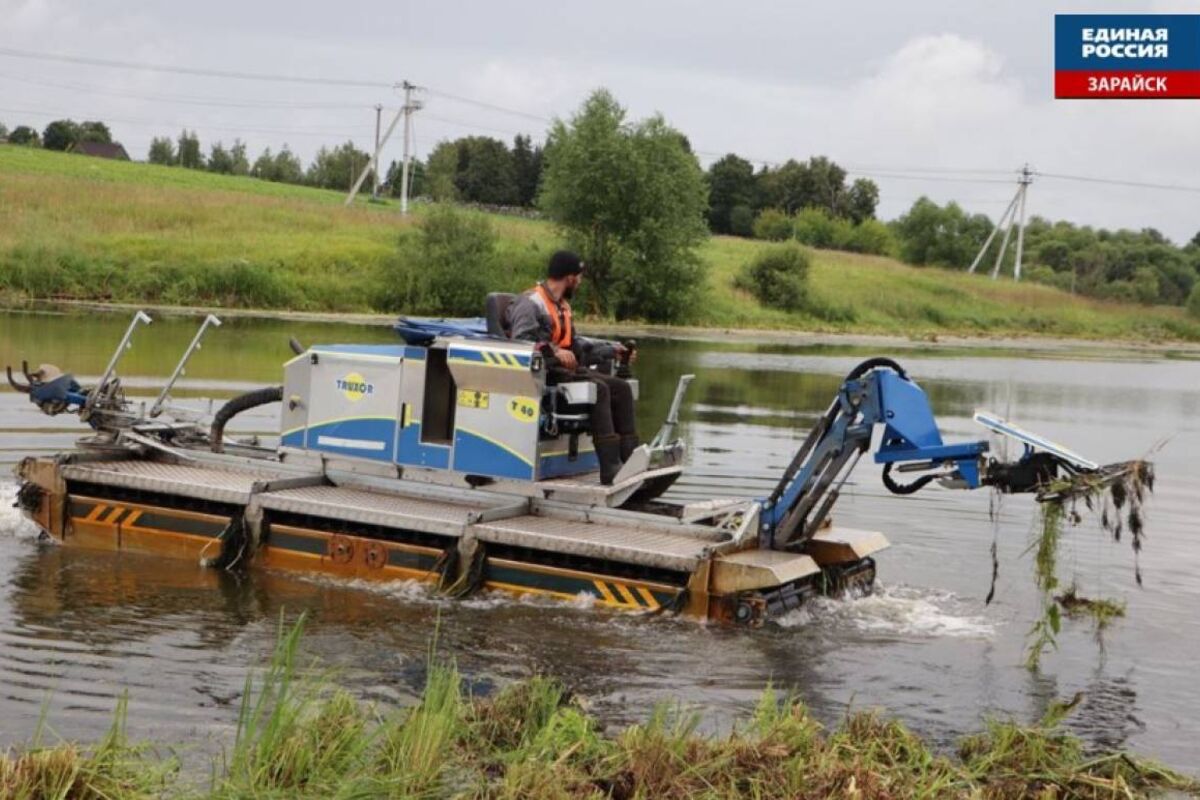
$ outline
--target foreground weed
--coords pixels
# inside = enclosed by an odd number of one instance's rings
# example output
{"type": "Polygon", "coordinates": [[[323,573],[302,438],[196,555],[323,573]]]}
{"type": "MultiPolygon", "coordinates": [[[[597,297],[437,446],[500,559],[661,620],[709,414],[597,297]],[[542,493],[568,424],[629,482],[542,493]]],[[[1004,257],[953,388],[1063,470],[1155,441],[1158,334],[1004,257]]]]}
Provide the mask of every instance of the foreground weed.
{"type": "Polygon", "coordinates": [[[454,667],[432,664],[428,674],[425,690],[421,702],[407,713],[394,718],[381,728],[380,747],[374,764],[381,785],[390,795],[411,798],[444,796],[442,791],[457,753],[457,746],[465,728],[464,719],[468,712],[462,693],[460,675],[454,667]]]}
{"type": "Polygon", "coordinates": [[[269,667],[247,681],[235,741],[225,758],[216,760],[210,788],[203,794],[177,780],[177,763],[126,740],[126,702],[120,702],[111,731],[91,749],[72,744],[42,747],[38,736],[26,751],[0,756],[0,797],[21,800],[147,800],[151,798],[363,798],[444,798],[586,800],[715,800],[729,798],[816,800],[832,797],[896,799],[1142,798],[1164,791],[1200,792],[1200,784],[1153,762],[1122,753],[1088,754],[1080,740],[1057,726],[1079,701],[1057,705],[1033,727],[993,720],[983,733],[963,739],[954,758],[937,753],[905,726],[873,712],[849,714],[836,729],[826,731],[798,699],[766,689],[752,715],[722,737],[702,734],[699,715],[676,707],[658,706],[645,722],[610,736],[560,683],[541,677],[514,684],[490,698],[466,698],[457,669],[431,659],[425,690],[415,708],[383,715],[336,686],[328,676],[296,669],[302,622],[281,633],[269,667]]]}
{"type": "Polygon", "coordinates": [[[214,782],[214,797],[244,797],[353,796],[364,779],[362,768],[369,757],[374,738],[373,715],[345,691],[331,688],[325,680],[297,675],[296,655],[304,620],[282,633],[271,661],[257,686],[252,675],[247,678],[234,746],[225,773],[214,782]]]}
{"type": "Polygon", "coordinates": [[[160,797],[178,768],[174,759],[158,760],[145,745],[130,745],[126,734],[127,698],[121,697],[115,712],[113,723],[106,735],[93,747],[87,748],[67,742],[47,747],[41,745],[43,727],[40,723],[31,747],[22,753],[0,755],[0,797],[12,800],[137,800],[160,797]]]}

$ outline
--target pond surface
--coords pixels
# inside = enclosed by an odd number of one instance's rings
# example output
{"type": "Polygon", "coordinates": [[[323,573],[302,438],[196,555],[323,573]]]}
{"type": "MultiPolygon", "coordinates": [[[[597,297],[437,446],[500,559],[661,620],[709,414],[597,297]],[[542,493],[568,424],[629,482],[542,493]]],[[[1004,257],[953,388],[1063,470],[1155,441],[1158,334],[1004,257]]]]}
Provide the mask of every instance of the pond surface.
{"type": "MultiPolygon", "coordinates": [[[[9,470],[22,456],[67,448],[82,431],[76,417],[43,417],[22,395],[0,391],[0,744],[27,740],[47,702],[50,727],[63,736],[92,739],[108,725],[117,695],[129,690],[131,734],[163,742],[222,743],[230,732],[247,671],[268,654],[281,619],[309,612],[306,652],[339,669],[342,680],[372,698],[404,704],[419,690],[435,626],[439,650],[455,658],[478,692],[538,671],[561,677],[614,726],[640,718],[659,700],[694,705],[717,730],[750,707],[767,683],[796,692],[826,721],[835,722],[849,707],[882,707],[947,747],[992,714],[1035,721],[1054,699],[1086,693],[1069,725],[1095,745],[1130,747],[1186,769],[1200,766],[1200,698],[1194,675],[1200,654],[1200,362],[1182,356],[963,350],[916,346],[885,352],[855,347],[646,340],[641,345],[639,425],[647,436],[657,428],[681,372],[697,373],[682,416],[690,469],[671,494],[681,498],[766,495],[849,368],[868,355],[893,355],[926,389],[948,440],[980,438],[985,432],[970,419],[975,408],[991,409],[1104,463],[1139,456],[1167,438],[1155,459],[1159,480],[1149,508],[1143,589],[1135,586],[1129,542],[1113,543],[1090,521],[1066,534],[1060,573],[1089,593],[1128,601],[1127,616],[1098,637],[1086,621],[1066,621],[1059,647],[1034,674],[1022,667],[1027,632],[1038,611],[1028,545],[1038,517],[1031,499],[1005,496],[992,520],[989,493],[930,488],[912,497],[891,497],[865,458],[834,512],[838,524],[884,531],[894,546],[879,556],[879,587],[874,597],[821,603],[756,631],[714,629],[676,620],[648,620],[492,596],[447,602],[405,584],[369,587],[271,574],[224,575],[185,562],[88,552],[41,544],[11,506],[15,489],[9,470]],[[1001,570],[996,600],[986,607],[992,537],[998,537],[1001,570]]],[[[199,406],[280,379],[289,334],[307,342],[393,341],[387,328],[238,319],[212,332],[178,393],[199,406]]],[[[82,377],[99,375],[127,322],[127,316],[0,312],[0,363],[53,362],[82,377]]],[[[121,368],[128,384],[151,397],[190,339],[197,321],[165,317],[141,332],[121,368]]],[[[269,408],[239,424],[269,437],[277,425],[269,408]]]]}

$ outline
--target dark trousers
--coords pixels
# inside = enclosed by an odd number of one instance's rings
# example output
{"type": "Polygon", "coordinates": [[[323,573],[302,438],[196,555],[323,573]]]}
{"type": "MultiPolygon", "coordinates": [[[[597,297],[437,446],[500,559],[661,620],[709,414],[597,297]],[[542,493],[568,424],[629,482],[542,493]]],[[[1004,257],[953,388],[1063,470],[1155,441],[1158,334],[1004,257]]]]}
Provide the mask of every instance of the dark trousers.
{"type": "Polygon", "coordinates": [[[555,368],[554,373],[558,383],[585,380],[595,384],[597,388],[597,401],[591,413],[592,436],[636,435],[636,425],[634,401],[631,386],[623,379],[590,371],[574,373],[555,368]]]}

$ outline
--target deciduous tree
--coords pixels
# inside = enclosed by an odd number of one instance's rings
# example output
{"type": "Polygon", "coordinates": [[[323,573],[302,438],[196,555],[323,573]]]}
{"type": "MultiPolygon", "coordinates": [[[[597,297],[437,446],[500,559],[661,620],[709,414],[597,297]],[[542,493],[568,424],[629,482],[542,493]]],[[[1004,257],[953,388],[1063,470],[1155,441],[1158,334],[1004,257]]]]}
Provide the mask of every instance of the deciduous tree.
{"type": "MultiPolygon", "coordinates": [[[[348,191],[371,159],[367,153],[356,148],[351,140],[347,142],[332,149],[325,147],[320,148],[306,174],[306,183],[318,187],[348,191]]],[[[368,174],[366,183],[370,182],[372,177],[368,174]]]]}
{"type": "Polygon", "coordinates": [[[207,169],[212,172],[222,174],[228,174],[232,173],[233,162],[229,152],[223,145],[222,141],[217,141],[210,146],[210,153],[207,160],[207,169]]]}
{"type": "Polygon", "coordinates": [[[151,142],[148,155],[148,161],[153,164],[166,165],[172,165],[176,164],[176,154],[174,142],[169,137],[154,137],[151,142]]]}
{"type": "Polygon", "coordinates": [[[911,264],[944,266],[955,269],[967,269],[993,227],[993,223],[985,215],[967,215],[957,203],[951,202],[942,208],[926,197],[921,197],[895,224],[900,243],[900,256],[911,264]]]}
{"type": "Polygon", "coordinates": [[[230,149],[229,153],[231,164],[230,174],[243,176],[249,174],[250,170],[250,165],[247,154],[246,144],[239,139],[235,139],[233,144],[230,149]]]}
{"type": "Polygon", "coordinates": [[[860,224],[865,221],[874,218],[880,195],[878,186],[871,179],[859,178],[853,182],[846,194],[845,210],[847,215],[853,223],[860,224]]]}
{"type": "Polygon", "coordinates": [[[587,265],[592,308],[599,313],[661,321],[682,320],[704,273],[695,249],[706,237],[707,190],[699,164],[681,135],[657,115],[635,124],[626,123],[624,110],[606,89],[595,91],[569,121],[555,121],[545,149],[546,164],[538,204],[562,227],[572,245],[580,251],[587,265]]]}
{"type": "Polygon", "coordinates": [[[529,207],[535,203],[542,170],[543,152],[541,147],[533,145],[529,135],[517,135],[514,139],[512,157],[515,187],[515,202],[519,205],[529,207]]]}
{"type": "Polygon", "coordinates": [[[190,169],[204,169],[204,160],[199,139],[195,131],[182,130],[177,140],[176,157],[178,165],[190,169]]]}
{"type": "Polygon", "coordinates": [[[301,162],[285,143],[281,149],[274,157],[274,176],[272,180],[283,183],[294,184],[301,184],[304,180],[304,170],[301,162]]]}
{"type": "Polygon", "coordinates": [[[12,144],[36,147],[40,145],[40,137],[37,131],[31,127],[26,125],[20,125],[13,129],[8,136],[8,141],[12,144]]]}
{"type": "Polygon", "coordinates": [[[85,121],[79,124],[77,134],[77,141],[95,142],[104,143],[112,143],[113,139],[109,128],[103,121],[85,121]]]}
{"type": "Polygon", "coordinates": [[[68,119],[54,120],[46,126],[42,135],[42,145],[46,150],[64,151],[77,141],[80,132],[79,125],[73,121],[68,119]]]}
{"type": "Polygon", "coordinates": [[[709,206],[708,219],[710,228],[714,233],[748,235],[744,219],[738,220],[742,233],[734,230],[733,212],[738,206],[748,208],[754,203],[755,189],[755,178],[753,165],[748,161],[730,152],[711,165],[706,175],[709,191],[709,206]]]}

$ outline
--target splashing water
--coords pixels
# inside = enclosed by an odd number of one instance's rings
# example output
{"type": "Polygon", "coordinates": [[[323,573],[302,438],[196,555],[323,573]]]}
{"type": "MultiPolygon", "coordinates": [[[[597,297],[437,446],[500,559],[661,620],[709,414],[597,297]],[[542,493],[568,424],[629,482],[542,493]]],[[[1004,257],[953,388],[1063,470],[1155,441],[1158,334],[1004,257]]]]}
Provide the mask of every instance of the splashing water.
{"type": "Polygon", "coordinates": [[[39,536],[40,532],[36,525],[27,519],[15,505],[19,486],[15,483],[10,481],[2,481],[0,485],[0,536],[9,536],[20,539],[35,539],[39,536]]]}
{"type": "Polygon", "coordinates": [[[950,592],[938,592],[901,585],[893,586],[876,584],[874,592],[868,595],[836,599],[820,598],[813,601],[807,607],[785,615],[776,621],[784,629],[814,625],[833,627],[849,626],[864,632],[935,638],[942,637],[989,638],[996,629],[985,617],[966,612],[961,600],[950,592]]]}

